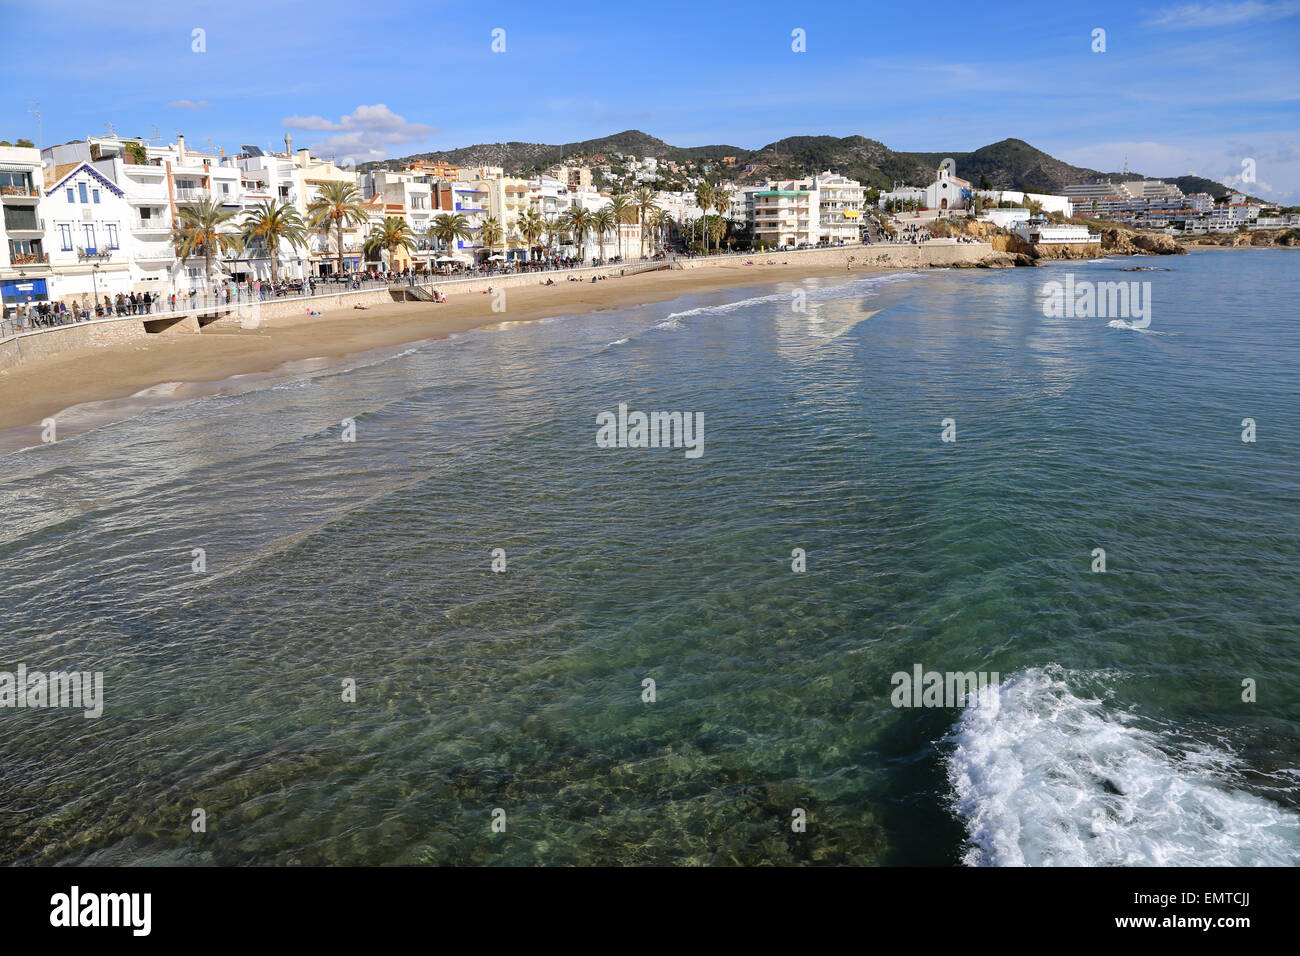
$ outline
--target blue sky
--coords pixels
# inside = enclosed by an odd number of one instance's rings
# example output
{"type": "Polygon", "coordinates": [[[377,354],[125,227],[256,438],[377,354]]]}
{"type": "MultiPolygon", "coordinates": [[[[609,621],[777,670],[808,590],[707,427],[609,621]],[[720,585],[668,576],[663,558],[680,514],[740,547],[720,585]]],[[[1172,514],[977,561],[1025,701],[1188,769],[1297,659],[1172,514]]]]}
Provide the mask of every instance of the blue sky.
{"type": "Polygon", "coordinates": [[[355,161],[494,141],[568,142],[635,128],[682,146],[722,143],[753,148],[792,134],[866,135],[898,150],[963,151],[1014,136],[1072,163],[1110,171],[1123,165],[1150,175],[1199,174],[1230,183],[1240,178],[1245,158],[1255,160],[1254,194],[1300,204],[1300,0],[1187,3],[1002,4],[726,3],[502,3],[477,6],[436,2],[261,2],[87,3],[0,2],[12,54],[16,38],[33,55],[0,57],[6,112],[0,139],[37,138],[33,102],[40,101],[44,145],[101,133],[110,122],[120,134],[173,139],[179,129],[193,146],[281,145],[285,131],[320,154],[355,161]],[[806,31],[806,53],[791,50],[795,29],[806,31]],[[505,52],[492,52],[493,29],[504,29],[505,52]],[[1096,29],[1105,30],[1105,52],[1092,52],[1096,29]],[[195,29],[204,30],[204,52],[193,51],[195,29]]]}

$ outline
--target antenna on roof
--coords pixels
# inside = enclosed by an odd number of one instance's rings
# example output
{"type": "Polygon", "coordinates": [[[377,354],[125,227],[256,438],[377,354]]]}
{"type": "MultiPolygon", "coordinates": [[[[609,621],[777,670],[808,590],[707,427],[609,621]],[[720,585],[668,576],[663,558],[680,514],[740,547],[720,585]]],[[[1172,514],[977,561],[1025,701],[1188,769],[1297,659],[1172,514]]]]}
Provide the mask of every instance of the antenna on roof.
{"type": "Polygon", "coordinates": [[[108,131],[109,138],[118,138],[115,130],[114,124],[110,122],[105,122],[103,125],[108,131]]]}
{"type": "Polygon", "coordinates": [[[39,102],[33,101],[33,108],[27,112],[34,114],[38,127],[38,131],[37,148],[39,149],[43,140],[43,129],[39,102]]]}

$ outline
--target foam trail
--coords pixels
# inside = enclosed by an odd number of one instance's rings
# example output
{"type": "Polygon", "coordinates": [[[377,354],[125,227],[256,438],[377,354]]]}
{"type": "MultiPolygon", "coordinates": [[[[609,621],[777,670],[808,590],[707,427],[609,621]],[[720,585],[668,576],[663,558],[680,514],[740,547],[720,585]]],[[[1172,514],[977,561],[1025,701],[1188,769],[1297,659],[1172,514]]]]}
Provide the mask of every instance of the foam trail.
{"type": "MultiPolygon", "coordinates": [[[[830,286],[813,288],[804,287],[807,301],[828,301],[856,297],[857,294],[871,291],[878,286],[917,277],[919,273],[902,273],[872,274],[830,286]]],[[[672,325],[666,324],[684,317],[711,314],[726,314],[756,304],[768,302],[789,302],[791,297],[788,290],[719,304],[699,307],[671,314],[655,328],[680,328],[680,321],[672,325]]]]}
{"type": "Polygon", "coordinates": [[[1207,746],[1178,748],[1157,734],[1134,726],[1134,718],[1112,710],[1099,700],[1076,696],[1065,682],[1066,671],[1033,668],[1009,680],[976,705],[966,709],[952,739],[955,748],[947,760],[953,807],[966,825],[970,845],[963,860],[969,865],[1062,865],[1231,866],[1300,864],[1300,815],[1259,796],[1232,788],[1233,754],[1207,746]]]}

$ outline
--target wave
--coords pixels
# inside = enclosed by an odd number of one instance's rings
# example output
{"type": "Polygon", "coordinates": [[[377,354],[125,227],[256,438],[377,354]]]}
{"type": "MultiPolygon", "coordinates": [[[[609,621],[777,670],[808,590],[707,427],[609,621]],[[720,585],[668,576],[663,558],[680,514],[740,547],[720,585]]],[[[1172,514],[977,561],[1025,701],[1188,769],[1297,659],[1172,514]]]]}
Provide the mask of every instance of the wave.
{"type": "Polygon", "coordinates": [[[1139,326],[1127,321],[1120,319],[1113,319],[1107,323],[1107,328],[1112,328],[1133,331],[1145,334],[1163,335],[1167,333],[1144,326],[1139,326]]]}
{"type": "Polygon", "coordinates": [[[1135,725],[1137,719],[1098,700],[1074,694],[1065,678],[1086,679],[1055,667],[1030,669],[1009,679],[966,710],[951,738],[953,749],[946,763],[953,807],[966,826],[969,842],[963,861],[969,865],[1098,865],[1194,866],[1293,865],[1300,863],[1300,814],[1233,786],[1242,769],[1234,753],[1202,743],[1187,745],[1135,725]]]}

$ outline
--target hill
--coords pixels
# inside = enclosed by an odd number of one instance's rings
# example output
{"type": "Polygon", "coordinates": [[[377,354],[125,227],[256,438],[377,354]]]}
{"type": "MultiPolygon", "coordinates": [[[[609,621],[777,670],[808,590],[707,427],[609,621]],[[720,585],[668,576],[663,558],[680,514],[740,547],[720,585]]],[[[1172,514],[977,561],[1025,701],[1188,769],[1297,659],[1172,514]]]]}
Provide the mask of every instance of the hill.
{"type": "MultiPolygon", "coordinates": [[[[1057,194],[1067,185],[1100,179],[1147,178],[1135,173],[1106,173],[1065,163],[1019,139],[1010,138],[966,152],[896,152],[878,141],[861,136],[790,136],[755,150],[726,145],[678,147],[638,130],[628,130],[605,137],[558,145],[518,142],[481,144],[450,150],[412,155],[382,163],[365,164],[362,169],[420,160],[443,161],[462,166],[497,165],[513,176],[534,173],[564,161],[618,153],[640,157],[653,156],[662,161],[711,166],[706,178],[715,180],[724,174],[750,180],[803,177],[827,168],[883,190],[898,184],[922,185],[929,182],[943,159],[953,159],[956,175],[978,187],[984,180],[993,188],[1057,194]],[[736,156],[736,170],[724,169],[717,162],[724,156],[736,156]],[[741,171],[747,163],[755,167],[749,174],[741,171]]],[[[1227,186],[1198,176],[1164,177],[1187,192],[1209,192],[1218,199],[1230,191],[1227,186]]]]}

